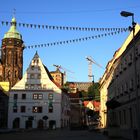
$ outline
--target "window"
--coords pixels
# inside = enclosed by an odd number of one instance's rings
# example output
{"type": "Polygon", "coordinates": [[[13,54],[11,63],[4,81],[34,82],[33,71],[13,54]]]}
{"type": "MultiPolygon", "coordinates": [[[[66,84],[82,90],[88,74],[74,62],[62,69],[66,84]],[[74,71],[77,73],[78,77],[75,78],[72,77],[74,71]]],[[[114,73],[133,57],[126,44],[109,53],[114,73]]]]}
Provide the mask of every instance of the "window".
{"type": "Polygon", "coordinates": [[[17,113],[17,106],[13,106],[13,112],[16,113],[17,113]]]}
{"type": "Polygon", "coordinates": [[[128,83],[127,82],[125,83],[124,92],[127,93],[128,93],[128,83]]]}
{"type": "Polygon", "coordinates": [[[120,110],[119,112],[119,118],[120,126],[122,123],[121,112],[120,110]]]}
{"type": "Polygon", "coordinates": [[[22,99],[26,99],[26,94],[22,94],[22,99]]]}
{"type": "Polygon", "coordinates": [[[53,111],[53,107],[52,103],[49,103],[48,109],[49,113],[52,113],[53,111]]]}
{"type": "Polygon", "coordinates": [[[33,99],[36,100],[42,100],[43,98],[43,94],[33,94],[33,99]]]}
{"type": "Polygon", "coordinates": [[[30,87],[32,89],[34,89],[34,84],[31,84],[30,87]]]}
{"type": "Polygon", "coordinates": [[[31,66],[31,69],[34,70],[34,66],[31,66]]]}
{"type": "Polygon", "coordinates": [[[133,58],[132,54],[129,54],[129,59],[128,64],[131,65],[132,64],[132,60],[133,58]]]}
{"type": "Polygon", "coordinates": [[[140,86],[140,75],[138,73],[137,78],[137,88],[139,88],[140,86]]]}
{"type": "Polygon", "coordinates": [[[46,89],[46,84],[44,84],[43,87],[43,89],[46,89]]]}
{"type": "Polygon", "coordinates": [[[122,73],[123,66],[122,62],[119,67],[119,72],[122,73]]]}
{"type": "Polygon", "coordinates": [[[115,73],[116,73],[116,77],[118,77],[119,73],[118,75],[118,68],[116,68],[115,73]]]}
{"type": "Polygon", "coordinates": [[[41,70],[39,65],[38,68],[39,72],[41,70]]]}
{"type": "Polygon", "coordinates": [[[38,107],[38,113],[42,113],[42,107],[38,107]]]}
{"type": "Polygon", "coordinates": [[[126,123],[126,110],[123,110],[124,122],[125,125],[126,123]]]}
{"type": "Polygon", "coordinates": [[[131,92],[133,89],[133,85],[134,87],[133,83],[134,85],[133,80],[134,79],[131,79],[130,84],[129,90],[130,88],[131,92]]]}
{"type": "Polygon", "coordinates": [[[43,95],[42,94],[38,94],[38,99],[41,100],[43,99],[43,95]]]}
{"type": "Polygon", "coordinates": [[[26,106],[21,106],[20,109],[21,113],[27,112],[26,111],[26,106]]]}
{"type": "Polygon", "coordinates": [[[53,94],[51,93],[48,94],[48,99],[51,100],[53,100],[53,94]]]}
{"type": "Polygon", "coordinates": [[[36,100],[38,99],[38,95],[37,94],[33,94],[33,99],[36,100]]]}
{"type": "Polygon", "coordinates": [[[37,89],[41,89],[41,84],[37,84],[37,89]]]}
{"type": "Polygon", "coordinates": [[[26,83],[25,88],[28,89],[29,87],[28,83],[27,85],[26,83]]]}
{"type": "Polygon", "coordinates": [[[34,74],[30,74],[30,78],[33,79],[34,79],[34,74]]]}
{"type": "Polygon", "coordinates": [[[138,48],[136,48],[135,51],[135,58],[137,61],[138,55],[138,48]]]}
{"type": "Polygon", "coordinates": [[[123,91],[124,89],[122,84],[120,92],[122,97],[123,94],[123,91]]]}
{"type": "Polygon", "coordinates": [[[14,99],[17,99],[18,98],[18,94],[14,94],[14,99]]]}
{"type": "Polygon", "coordinates": [[[126,70],[127,64],[127,59],[125,57],[124,62],[124,64],[123,69],[126,70]]]}
{"type": "Polygon", "coordinates": [[[33,106],[32,111],[34,113],[42,113],[42,107],[40,106],[33,106]]]}
{"type": "Polygon", "coordinates": [[[37,77],[37,79],[41,79],[41,74],[38,74],[37,77]]]}

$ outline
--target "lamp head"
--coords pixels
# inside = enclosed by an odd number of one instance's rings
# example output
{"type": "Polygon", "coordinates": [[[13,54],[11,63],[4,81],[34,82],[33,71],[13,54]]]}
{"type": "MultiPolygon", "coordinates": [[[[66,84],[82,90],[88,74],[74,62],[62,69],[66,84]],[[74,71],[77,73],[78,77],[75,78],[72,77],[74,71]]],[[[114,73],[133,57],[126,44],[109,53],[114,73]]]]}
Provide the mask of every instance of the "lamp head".
{"type": "Polygon", "coordinates": [[[126,17],[130,16],[134,16],[134,13],[129,12],[125,11],[121,11],[120,15],[121,13],[121,16],[126,17]]]}

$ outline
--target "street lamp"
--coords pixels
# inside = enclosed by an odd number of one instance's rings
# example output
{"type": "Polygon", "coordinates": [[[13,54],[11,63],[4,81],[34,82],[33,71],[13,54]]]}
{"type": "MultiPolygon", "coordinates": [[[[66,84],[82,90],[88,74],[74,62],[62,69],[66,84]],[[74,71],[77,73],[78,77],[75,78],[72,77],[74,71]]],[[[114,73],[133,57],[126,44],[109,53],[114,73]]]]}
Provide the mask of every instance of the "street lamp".
{"type": "MultiPolygon", "coordinates": [[[[132,27],[129,27],[130,30],[133,30],[133,35],[134,35],[135,31],[134,32],[136,23],[134,21],[134,13],[129,12],[125,11],[121,11],[120,15],[121,13],[121,16],[126,17],[127,17],[131,16],[132,18],[132,27]]],[[[134,37],[134,36],[133,36],[133,37],[134,37]]]]}
{"type": "Polygon", "coordinates": [[[136,109],[137,113],[136,111],[137,115],[137,122],[138,128],[137,129],[139,130],[135,131],[134,130],[134,135],[137,135],[133,137],[137,137],[139,140],[140,136],[140,119],[139,104],[139,98],[137,84],[137,72],[136,61],[135,57],[136,59],[136,52],[135,54],[136,49],[136,45],[135,42],[136,44],[135,39],[135,27],[136,23],[134,21],[134,13],[129,12],[125,11],[122,11],[120,14],[122,15],[120,16],[127,17],[131,16],[132,18],[132,26],[129,27],[129,30],[132,31],[133,31],[132,45],[133,49],[134,57],[134,76],[135,80],[134,78],[135,86],[136,100],[136,109]]]}

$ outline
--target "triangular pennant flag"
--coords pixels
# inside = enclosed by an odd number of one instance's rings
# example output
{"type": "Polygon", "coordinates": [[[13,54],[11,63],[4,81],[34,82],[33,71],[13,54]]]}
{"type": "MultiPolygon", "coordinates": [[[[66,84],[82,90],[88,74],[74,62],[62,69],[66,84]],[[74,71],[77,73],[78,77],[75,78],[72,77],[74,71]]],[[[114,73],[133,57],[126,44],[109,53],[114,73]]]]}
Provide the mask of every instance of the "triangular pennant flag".
{"type": "Polygon", "coordinates": [[[6,22],[6,27],[8,24],[8,22],[6,22]]]}
{"type": "Polygon", "coordinates": [[[63,30],[65,30],[65,27],[63,27],[63,30]]]}
{"type": "Polygon", "coordinates": [[[48,28],[47,24],[46,26],[45,26],[47,30],[48,28]]]}
{"type": "Polygon", "coordinates": [[[30,24],[26,24],[27,29],[29,25],[30,24]]]}
{"type": "Polygon", "coordinates": [[[4,25],[4,21],[1,21],[2,25],[4,25]]]}
{"type": "Polygon", "coordinates": [[[30,24],[31,29],[33,25],[34,24],[30,24]]]}

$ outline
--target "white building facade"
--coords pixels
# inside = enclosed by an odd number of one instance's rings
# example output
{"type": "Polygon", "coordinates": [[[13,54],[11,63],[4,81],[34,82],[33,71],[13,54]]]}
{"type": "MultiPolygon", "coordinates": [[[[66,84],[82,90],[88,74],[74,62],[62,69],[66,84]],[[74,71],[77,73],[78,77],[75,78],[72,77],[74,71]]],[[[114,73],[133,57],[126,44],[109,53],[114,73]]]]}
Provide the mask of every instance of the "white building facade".
{"type": "MultiPolygon", "coordinates": [[[[36,53],[33,58],[29,66],[22,79],[11,89],[9,97],[9,101],[8,122],[8,128],[21,128],[25,129],[30,128],[48,128],[52,129],[61,127],[62,117],[62,105],[63,103],[62,98],[62,94],[64,94],[61,90],[55,83],[48,70],[43,64],[37,53],[36,53]]],[[[66,118],[69,120],[68,116],[66,118]]]]}

